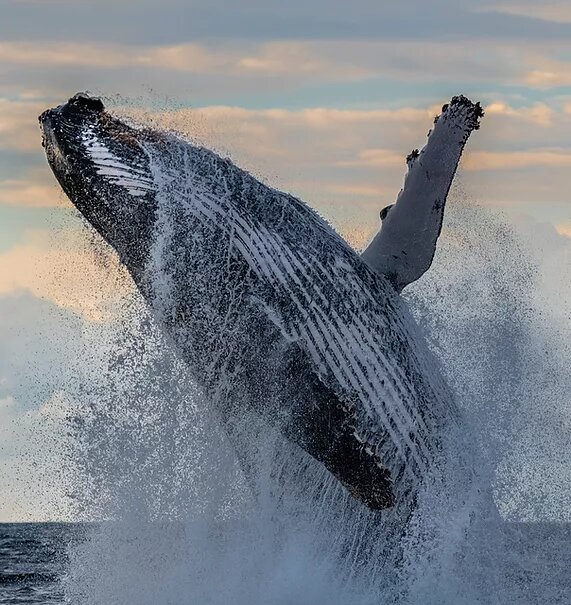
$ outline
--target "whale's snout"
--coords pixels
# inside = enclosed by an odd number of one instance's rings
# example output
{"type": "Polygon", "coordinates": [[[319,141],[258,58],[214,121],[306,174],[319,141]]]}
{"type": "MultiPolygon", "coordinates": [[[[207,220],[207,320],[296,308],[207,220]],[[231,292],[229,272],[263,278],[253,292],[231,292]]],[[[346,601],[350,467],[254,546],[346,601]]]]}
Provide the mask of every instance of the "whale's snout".
{"type": "Polygon", "coordinates": [[[97,113],[102,113],[105,109],[104,105],[100,98],[90,96],[85,93],[78,93],[70,98],[68,102],[64,107],[68,107],[68,110],[85,111],[97,113]]]}
{"type": "Polygon", "coordinates": [[[47,160],[56,178],[72,202],[103,237],[119,250],[124,259],[129,258],[132,266],[140,264],[141,249],[150,242],[151,227],[154,223],[155,185],[150,166],[150,160],[144,145],[146,131],[131,127],[119,121],[106,111],[102,100],[84,93],[78,93],[63,104],[43,112],[39,117],[39,121],[47,160]]]}
{"type": "Polygon", "coordinates": [[[78,93],[70,98],[68,102],[55,108],[49,109],[43,112],[38,119],[41,127],[44,132],[46,128],[51,127],[58,122],[67,118],[73,119],[75,117],[76,120],[82,117],[87,120],[99,117],[105,111],[105,107],[101,99],[97,97],[92,97],[85,93],[78,93]]]}

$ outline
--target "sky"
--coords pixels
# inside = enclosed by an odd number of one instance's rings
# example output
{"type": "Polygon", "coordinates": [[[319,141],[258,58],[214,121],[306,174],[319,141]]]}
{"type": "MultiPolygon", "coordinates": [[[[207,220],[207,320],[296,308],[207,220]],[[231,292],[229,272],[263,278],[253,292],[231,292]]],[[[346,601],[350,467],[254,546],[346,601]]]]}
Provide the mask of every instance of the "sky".
{"type": "Polygon", "coordinates": [[[402,183],[407,152],[423,145],[434,114],[452,95],[461,93],[484,104],[486,111],[481,130],[471,137],[458,177],[459,190],[464,197],[552,226],[564,237],[571,235],[571,4],[562,1],[470,2],[463,0],[351,0],[291,0],[287,3],[274,0],[136,0],[0,0],[0,353],[0,520],[41,517],[47,488],[30,496],[37,479],[28,456],[40,443],[30,427],[61,414],[61,393],[72,369],[69,360],[89,326],[104,324],[115,305],[127,295],[113,259],[95,259],[80,220],[56,185],[44,159],[36,117],[45,109],[64,102],[78,90],[101,95],[111,109],[175,130],[226,155],[268,183],[297,195],[318,209],[359,248],[378,228],[378,210],[394,201],[402,183]],[[23,467],[30,473],[22,484],[23,467]]]}

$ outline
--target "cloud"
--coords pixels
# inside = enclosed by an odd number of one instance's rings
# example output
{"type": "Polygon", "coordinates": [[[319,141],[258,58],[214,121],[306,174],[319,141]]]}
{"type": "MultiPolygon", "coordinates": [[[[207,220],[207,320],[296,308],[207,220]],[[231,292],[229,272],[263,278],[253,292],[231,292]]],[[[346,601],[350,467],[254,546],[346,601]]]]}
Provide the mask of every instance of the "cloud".
{"type": "MultiPolygon", "coordinates": [[[[422,146],[433,116],[439,112],[439,106],[432,106],[425,109],[403,108],[392,110],[339,110],[323,108],[299,110],[250,110],[232,107],[209,107],[192,110],[187,109],[138,115],[156,126],[174,130],[201,144],[212,146],[250,165],[259,166],[280,160],[280,169],[295,165],[298,172],[303,164],[312,163],[311,171],[321,167],[336,168],[369,167],[396,171],[402,177],[405,170],[404,156],[414,147],[422,146]]],[[[537,166],[567,166],[570,150],[565,145],[571,136],[571,122],[568,111],[560,111],[543,103],[517,108],[503,102],[494,102],[485,107],[486,114],[481,130],[473,135],[468,148],[468,157],[464,167],[469,170],[500,167],[537,166]],[[544,141],[560,143],[560,147],[541,145],[544,141]]]]}
{"type": "Polygon", "coordinates": [[[109,45],[81,43],[69,43],[53,42],[45,44],[34,42],[17,42],[0,42],[0,60],[3,64],[22,65],[78,66],[87,67],[106,68],[111,69],[118,66],[131,64],[128,49],[113,45],[109,45]],[[127,51],[126,58],[122,51],[127,51]]]}
{"type": "Polygon", "coordinates": [[[350,60],[332,60],[328,57],[312,52],[312,47],[300,42],[272,42],[255,47],[249,51],[243,48],[230,48],[223,51],[216,51],[197,44],[190,44],[153,48],[142,53],[138,60],[144,64],[158,68],[176,70],[184,72],[221,73],[232,75],[261,75],[276,78],[287,76],[293,76],[300,79],[311,77],[320,80],[326,79],[340,81],[364,78],[374,75],[375,71],[360,66],[350,60]]]}
{"type": "Polygon", "coordinates": [[[133,45],[104,42],[5,41],[0,43],[0,67],[5,89],[12,82],[19,82],[19,88],[34,89],[38,82],[52,91],[55,82],[63,89],[87,84],[91,90],[97,85],[113,93],[119,90],[129,93],[125,85],[133,91],[136,83],[160,88],[162,92],[186,97],[194,87],[204,99],[225,88],[225,94],[243,94],[267,91],[269,85],[280,90],[326,83],[344,83],[386,79],[410,86],[411,82],[428,84],[458,82],[463,86],[484,82],[528,88],[546,89],[566,85],[570,65],[558,55],[568,46],[526,42],[508,44],[502,40],[476,40],[470,45],[464,41],[407,39],[371,40],[357,38],[341,40],[301,40],[254,42],[235,40],[216,43],[141,44],[133,45]],[[170,71],[193,80],[175,79],[170,71]]]}
{"type": "Polygon", "coordinates": [[[349,167],[354,166],[364,166],[380,168],[381,167],[399,167],[403,169],[404,164],[402,155],[398,154],[391,150],[385,149],[374,148],[372,149],[364,149],[358,152],[356,160],[338,163],[339,166],[345,166],[349,167]]]}
{"type": "Polygon", "coordinates": [[[541,149],[517,152],[468,152],[464,160],[462,165],[465,170],[471,171],[494,170],[504,170],[519,169],[533,167],[554,167],[571,168],[571,150],[561,150],[541,149]]]}
{"type": "Polygon", "coordinates": [[[0,204],[37,208],[70,207],[71,205],[69,201],[54,182],[53,177],[49,174],[47,169],[42,170],[30,171],[24,174],[22,178],[0,180],[0,204]]]}
{"type": "Polygon", "coordinates": [[[394,193],[379,185],[376,186],[372,185],[369,186],[356,183],[354,184],[348,183],[346,184],[324,184],[324,188],[328,191],[350,197],[357,197],[364,198],[371,197],[378,200],[383,195],[391,194],[394,193]]]}
{"type": "Polygon", "coordinates": [[[61,389],[69,376],[67,370],[70,360],[77,358],[77,343],[81,337],[83,320],[73,313],[61,309],[52,302],[39,299],[26,292],[13,293],[8,294],[2,293],[0,297],[0,338],[3,344],[0,354],[0,398],[3,402],[2,414],[12,417],[32,409],[38,409],[56,390],[61,389]]]}
{"type": "MultiPolygon", "coordinates": [[[[440,105],[430,105],[423,108],[403,107],[392,109],[339,109],[320,107],[295,110],[279,109],[250,109],[228,106],[211,106],[193,109],[146,110],[124,105],[116,108],[116,113],[155,127],[171,129],[234,160],[238,164],[272,185],[298,195],[325,213],[336,223],[343,222],[343,228],[373,230],[377,228],[378,209],[394,200],[401,187],[406,168],[404,158],[411,149],[421,147],[434,115],[440,111],[440,105]]],[[[571,113],[565,109],[565,99],[553,104],[537,103],[525,106],[514,106],[500,99],[486,105],[486,113],[481,130],[472,136],[462,166],[465,181],[477,195],[499,204],[528,199],[536,194],[536,201],[559,201],[566,192],[561,183],[569,166],[569,142],[571,135],[571,113]],[[504,171],[534,167],[552,171],[548,178],[538,180],[537,174],[522,174],[507,188],[504,171]]],[[[0,202],[17,206],[68,206],[67,200],[59,191],[47,169],[37,169],[0,182],[0,202]]],[[[19,114],[22,105],[36,109],[36,101],[15,101],[19,114]]]]}
{"type": "Polygon", "coordinates": [[[107,247],[91,248],[87,245],[84,232],[64,232],[55,236],[46,231],[28,232],[25,241],[0,254],[0,295],[22,292],[27,292],[39,298],[51,301],[61,308],[71,310],[91,321],[101,321],[114,316],[132,291],[131,280],[107,247]]]}
{"type": "MultiPolygon", "coordinates": [[[[438,0],[428,8],[418,0],[390,3],[371,0],[313,2],[258,0],[231,5],[227,1],[155,0],[16,0],[4,2],[0,30],[0,148],[13,159],[3,167],[0,199],[6,210],[46,217],[45,209],[68,204],[45,170],[34,169],[41,156],[37,114],[83,88],[136,97],[144,86],[187,103],[281,107],[264,111],[224,106],[148,114],[158,125],[171,127],[229,156],[272,184],[300,195],[330,218],[356,246],[378,227],[378,210],[396,197],[405,171],[404,155],[422,144],[438,107],[431,102],[450,92],[483,90],[489,103],[483,127],[470,141],[461,176],[463,188],[486,200],[522,206],[524,200],[548,218],[550,200],[568,201],[571,106],[562,105],[547,92],[570,84],[569,41],[571,34],[567,4],[514,2],[493,12],[475,13],[475,4],[466,0],[438,0]],[[393,109],[371,109],[380,103],[393,109]],[[510,178],[509,170],[518,170],[517,178],[510,178]],[[311,109],[287,110],[305,104],[311,109]]],[[[86,232],[61,232],[29,231],[23,241],[0,254],[0,368],[13,371],[0,377],[0,431],[19,415],[18,406],[32,406],[23,423],[57,417],[63,373],[87,323],[110,318],[130,294],[130,282],[113,257],[85,245],[86,232]]],[[[14,491],[22,473],[42,491],[41,476],[51,469],[35,469],[16,451],[0,488],[0,510],[10,496],[15,518],[22,518],[21,503],[41,502],[42,495],[14,491]]],[[[558,231],[569,234],[567,205],[560,204],[558,231]]],[[[32,430],[18,451],[45,445],[32,430]]],[[[156,107],[166,104],[153,92],[150,101],[156,107]]]]}
{"type": "Polygon", "coordinates": [[[554,109],[545,103],[536,103],[530,107],[523,107],[515,108],[503,102],[493,102],[485,106],[486,117],[497,116],[508,117],[540,126],[551,126],[556,113],[554,109]]]}
{"type": "Polygon", "coordinates": [[[510,15],[527,17],[544,21],[559,23],[571,23],[571,7],[568,2],[537,2],[533,0],[533,2],[525,2],[505,3],[482,7],[476,10],[483,12],[490,12],[510,15]]]}
{"type": "Polygon", "coordinates": [[[268,164],[267,159],[284,161],[279,167],[304,164],[311,157],[312,168],[326,165],[333,168],[344,160],[351,161],[356,154],[374,146],[370,142],[383,142],[386,146],[386,164],[395,166],[398,162],[404,167],[404,158],[412,143],[421,141],[438,107],[426,109],[403,108],[392,110],[343,110],[324,108],[316,108],[297,110],[274,109],[260,110],[218,106],[141,114],[127,108],[124,113],[149,121],[155,126],[170,129],[181,133],[197,143],[216,148],[222,153],[228,153],[234,157],[245,158],[249,165],[248,156],[253,156],[264,165],[268,164]],[[400,161],[395,154],[394,147],[402,149],[400,161]]]}
{"type": "Polygon", "coordinates": [[[114,44],[79,42],[47,42],[43,43],[14,41],[0,43],[0,64],[16,66],[80,67],[115,71],[122,68],[139,67],[176,71],[192,74],[261,75],[277,78],[285,75],[300,78],[334,79],[340,81],[371,76],[375,72],[339,58],[332,62],[327,56],[314,53],[310,45],[299,42],[271,42],[259,45],[218,45],[214,47],[193,43],[158,46],[130,46],[114,44]]]}
{"type": "Polygon", "coordinates": [[[569,238],[571,238],[571,223],[564,223],[560,224],[556,224],[555,227],[558,233],[565,236],[569,238]]]}
{"type": "Polygon", "coordinates": [[[65,437],[67,431],[63,423],[66,411],[64,391],[67,384],[77,376],[72,369],[80,356],[83,326],[82,320],[73,313],[67,312],[47,301],[40,300],[27,293],[0,296],[0,339],[2,343],[0,350],[0,521],[39,520],[61,518],[64,501],[63,487],[59,481],[63,465],[59,444],[65,437]]]}
{"type": "Polygon", "coordinates": [[[571,86],[571,62],[558,60],[547,57],[541,57],[535,59],[533,68],[527,73],[523,79],[523,83],[532,88],[546,89],[571,86]]]}
{"type": "Polygon", "coordinates": [[[4,98],[0,98],[0,149],[7,149],[19,152],[36,152],[41,149],[41,137],[37,120],[38,115],[46,109],[46,104],[38,101],[11,100],[4,98]]]}

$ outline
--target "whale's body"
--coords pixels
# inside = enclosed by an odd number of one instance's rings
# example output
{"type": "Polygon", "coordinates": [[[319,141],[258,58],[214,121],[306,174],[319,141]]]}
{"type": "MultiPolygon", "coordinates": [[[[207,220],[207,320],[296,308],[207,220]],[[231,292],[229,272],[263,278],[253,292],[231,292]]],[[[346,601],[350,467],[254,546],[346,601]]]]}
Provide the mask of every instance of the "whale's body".
{"type": "Polygon", "coordinates": [[[273,427],[324,465],[351,493],[374,510],[402,504],[409,507],[423,481],[438,475],[445,432],[457,422],[458,414],[451,397],[404,302],[388,279],[365,263],[330,226],[302,201],[264,185],[226,159],[169,134],[131,128],[111,117],[96,100],[79,97],[41,117],[48,160],[58,180],[77,208],[119,254],[151,309],[173,341],[216,410],[220,420],[239,448],[247,441],[247,422],[252,415],[273,427]]]}
{"type": "Polygon", "coordinates": [[[402,300],[382,276],[374,274],[347,245],[316,213],[298,200],[264,186],[232,164],[207,151],[173,140],[151,160],[161,184],[158,193],[157,239],[153,250],[151,275],[161,275],[161,282],[143,280],[142,289],[217,406],[227,426],[232,428],[245,409],[254,410],[327,466],[349,489],[374,507],[387,506],[412,491],[434,462],[442,422],[453,415],[453,406],[441,384],[434,384],[425,371],[425,352],[419,343],[402,300]],[[168,166],[177,166],[177,171],[169,176],[168,166]],[[185,179],[179,178],[179,167],[184,167],[185,179]]]}

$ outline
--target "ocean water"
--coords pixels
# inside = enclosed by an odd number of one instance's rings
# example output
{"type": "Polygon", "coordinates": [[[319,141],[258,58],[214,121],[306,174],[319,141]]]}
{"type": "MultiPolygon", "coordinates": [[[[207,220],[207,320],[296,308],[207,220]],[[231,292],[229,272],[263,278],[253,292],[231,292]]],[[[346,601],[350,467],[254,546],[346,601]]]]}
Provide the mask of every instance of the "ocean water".
{"type": "Polygon", "coordinates": [[[65,602],[61,581],[68,567],[68,553],[70,548],[84,540],[86,535],[86,526],[82,524],[56,523],[24,523],[12,524],[0,524],[0,601],[1,605],[32,604],[59,604],[65,602]]]}
{"type": "MultiPolygon", "coordinates": [[[[70,554],[81,546],[89,548],[90,540],[96,540],[101,526],[84,524],[40,523],[22,523],[18,524],[0,524],[0,604],[58,604],[79,602],[64,590],[70,574],[70,554]]],[[[503,530],[509,548],[510,566],[503,580],[503,591],[509,590],[509,603],[550,604],[567,604],[571,595],[571,577],[568,557],[571,538],[571,526],[567,524],[547,523],[511,523],[504,525],[503,530]]],[[[306,603],[322,603],[325,593],[331,596],[328,588],[314,581],[310,594],[306,593],[306,572],[299,561],[293,568],[280,570],[283,576],[272,590],[278,588],[283,591],[282,598],[271,592],[266,593],[267,600],[257,602],[306,603]],[[301,579],[302,591],[295,592],[296,576],[301,579]]],[[[165,594],[165,590],[173,588],[166,584],[156,586],[149,595],[147,583],[130,590],[134,592],[139,591],[140,602],[175,603],[206,603],[213,602],[206,592],[199,596],[193,590],[177,596],[165,594]]],[[[180,547],[192,534],[184,524],[156,525],[151,533],[155,544],[169,543],[172,550],[188,558],[188,551],[180,547]]],[[[218,585],[221,599],[216,602],[233,603],[243,595],[226,593],[223,585],[218,585]]],[[[156,573],[157,561],[153,561],[152,552],[144,551],[140,557],[149,556],[147,573],[156,573]]],[[[216,561],[204,561],[204,570],[214,576],[216,561]],[[208,571],[208,564],[214,568],[208,571]]],[[[96,602],[120,603],[118,597],[109,594],[96,602]]],[[[357,595],[341,594],[348,602],[385,602],[376,600],[355,601],[357,595]]],[[[141,536],[134,532],[129,539],[135,544],[141,544],[141,536]]],[[[138,579],[132,576],[123,578],[122,587],[138,579]]],[[[209,539],[216,541],[221,535],[214,531],[209,539]]],[[[175,555],[169,560],[173,567],[177,564],[175,555]]],[[[102,573],[104,569],[98,568],[93,573],[102,573]]],[[[194,582],[190,574],[186,581],[194,582]]],[[[83,588],[88,592],[90,587],[86,584],[83,588]]],[[[150,528],[146,527],[145,532],[148,536],[150,528]]],[[[180,588],[188,589],[184,582],[180,588]]],[[[130,598],[125,592],[122,598],[130,598]]],[[[473,602],[494,602],[489,600],[473,602]]]]}

